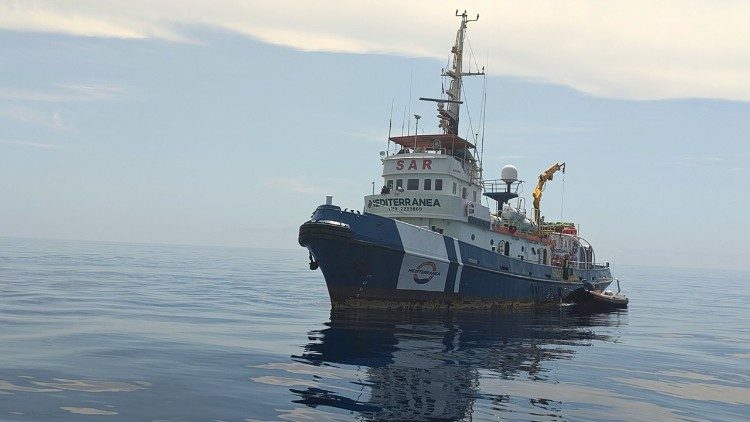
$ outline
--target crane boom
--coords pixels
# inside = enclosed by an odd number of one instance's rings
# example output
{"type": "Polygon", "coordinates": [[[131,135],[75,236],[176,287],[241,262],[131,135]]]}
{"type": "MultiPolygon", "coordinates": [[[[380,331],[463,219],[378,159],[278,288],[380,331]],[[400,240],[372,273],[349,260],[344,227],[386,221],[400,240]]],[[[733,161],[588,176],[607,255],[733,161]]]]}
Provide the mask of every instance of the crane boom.
{"type": "Polygon", "coordinates": [[[550,166],[549,168],[539,175],[538,182],[533,193],[533,199],[534,219],[537,225],[538,229],[541,229],[540,205],[543,189],[546,182],[553,179],[553,175],[558,171],[562,170],[563,174],[565,171],[565,162],[561,163],[556,163],[550,166]]]}

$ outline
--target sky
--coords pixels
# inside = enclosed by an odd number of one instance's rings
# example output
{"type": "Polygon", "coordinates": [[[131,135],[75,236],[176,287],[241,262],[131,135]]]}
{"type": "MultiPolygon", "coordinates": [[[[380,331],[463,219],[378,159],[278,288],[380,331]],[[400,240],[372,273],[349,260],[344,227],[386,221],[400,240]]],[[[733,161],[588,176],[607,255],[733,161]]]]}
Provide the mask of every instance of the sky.
{"type": "MultiPolygon", "coordinates": [[[[486,67],[487,111],[484,162],[486,178],[496,178],[503,164],[516,164],[529,197],[537,174],[555,161],[567,162],[566,176],[549,182],[542,203],[543,215],[579,222],[583,234],[595,247],[598,259],[625,264],[749,269],[746,219],[750,203],[745,182],[750,173],[750,2],[582,2],[360,2],[118,1],[0,1],[0,236],[289,248],[296,248],[297,229],[329,193],[341,207],[362,209],[362,197],[381,184],[379,153],[385,146],[392,103],[395,131],[400,133],[405,108],[424,116],[419,129],[437,129],[434,104],[415,101],[420,96],[436,97],[440,92],[440,68],[445,67],[458,23],[456,8],[481,15],[469,28],[470,66],[486,67]]],[[[468,109],[476,123],[485,79],[466,80],[468,109]]]]}

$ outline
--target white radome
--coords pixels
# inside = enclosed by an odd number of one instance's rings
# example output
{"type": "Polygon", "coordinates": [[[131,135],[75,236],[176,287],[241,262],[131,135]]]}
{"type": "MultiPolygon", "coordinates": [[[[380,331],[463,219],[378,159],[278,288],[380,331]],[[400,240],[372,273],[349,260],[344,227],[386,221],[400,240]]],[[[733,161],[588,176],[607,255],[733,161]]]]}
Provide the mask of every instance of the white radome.
{"type": "Polygon", "coordinates": [[[516,167],[512,165],[505,165],[501,170],[501,180],[507,183],[510,182],[514,182],[518,180],[518,171],[516,167]]]}

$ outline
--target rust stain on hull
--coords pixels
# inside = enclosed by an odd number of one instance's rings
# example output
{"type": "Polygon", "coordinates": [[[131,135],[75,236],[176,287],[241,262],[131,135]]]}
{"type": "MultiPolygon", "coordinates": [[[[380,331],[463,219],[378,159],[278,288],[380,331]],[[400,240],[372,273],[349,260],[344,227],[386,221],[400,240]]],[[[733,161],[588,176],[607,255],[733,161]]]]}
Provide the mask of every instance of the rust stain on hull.
{"type": "Polygon", "coordinates": [[[493,310],[502,311],[529,310],[537,308],[546,308],[559,305],[559,302],[547,302],[539,303],[519,301],[495,300],[393,300],[353,298],[348,298],[341,300],[331,300],[332,309],[388,309],[411,310],[436,310],[434,309],[447,310],[453,309],[460,310],[493,310]]]}

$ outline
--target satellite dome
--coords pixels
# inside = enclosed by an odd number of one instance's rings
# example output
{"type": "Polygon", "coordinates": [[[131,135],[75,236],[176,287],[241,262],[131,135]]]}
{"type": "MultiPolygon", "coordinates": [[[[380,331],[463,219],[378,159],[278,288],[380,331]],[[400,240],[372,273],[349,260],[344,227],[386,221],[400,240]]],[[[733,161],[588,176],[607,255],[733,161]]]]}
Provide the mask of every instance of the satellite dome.
{"type": "Polygon", "coordinates": [[[509,183],[514,182],[518,180],[518,171],[516,167],[512,165],[505,165],[501,170],[501,178],[504,182],[509,183]]]}

